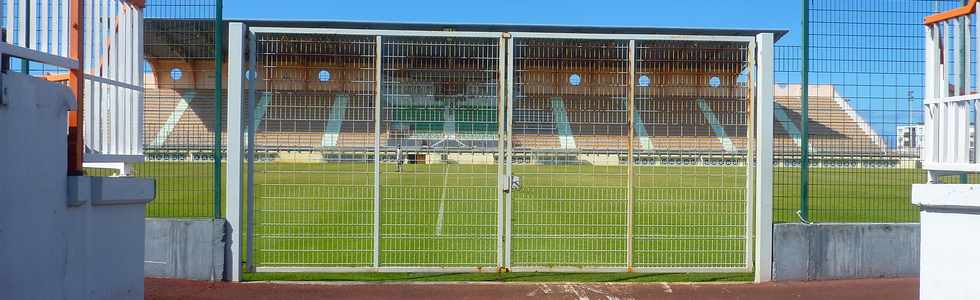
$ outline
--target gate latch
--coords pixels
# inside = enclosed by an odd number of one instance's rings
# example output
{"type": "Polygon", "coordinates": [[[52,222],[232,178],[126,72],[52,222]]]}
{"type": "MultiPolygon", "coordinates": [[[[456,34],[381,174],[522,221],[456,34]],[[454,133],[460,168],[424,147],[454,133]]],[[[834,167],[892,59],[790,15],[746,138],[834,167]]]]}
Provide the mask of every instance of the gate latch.
{"type": "Polygon", "coordinates": [[[517,176],[506,176],[502,176],[504,180],[501,180],[502,187],[504,192],[510,193],[510,192],[519,190],[521,187],[521,177],[517,176]],[[509,177],[509,181],[508,178],[509,177]]]}

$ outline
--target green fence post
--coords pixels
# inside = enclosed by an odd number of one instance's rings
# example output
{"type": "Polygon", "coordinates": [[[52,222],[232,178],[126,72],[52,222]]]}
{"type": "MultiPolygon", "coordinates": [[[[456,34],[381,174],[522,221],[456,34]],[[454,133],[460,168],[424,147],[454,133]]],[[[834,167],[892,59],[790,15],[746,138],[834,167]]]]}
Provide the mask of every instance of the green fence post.
{"type": "Polygon", "coordinates": [[[800,100],[801,110],[800,126],[801,130],[801,138],[800,191],[800,205],[799,216],[802,223],[809,223],[809,117],[809,101],[808,97],[809,93],[808,89],[809,85],[809,0],[802,0],[802,23],[801,88],[801,96],[800,100]]]}
{"type": "Polygon", "coordinates": [[[222,137],[222,114],[221,110],[222,104],[222,78],[223,56],[223,18],[222,14],[223,8],[222,0],[216,0],[215,20],[214,24],[215,30],[215,39],[214,43],[215,59],[215,90],[214,94],[215,112],[215,121],[214,144],[213,154],[214,164],[214,184],[213,216],[216,220],[221,217],[221,185],[222,137]]]}

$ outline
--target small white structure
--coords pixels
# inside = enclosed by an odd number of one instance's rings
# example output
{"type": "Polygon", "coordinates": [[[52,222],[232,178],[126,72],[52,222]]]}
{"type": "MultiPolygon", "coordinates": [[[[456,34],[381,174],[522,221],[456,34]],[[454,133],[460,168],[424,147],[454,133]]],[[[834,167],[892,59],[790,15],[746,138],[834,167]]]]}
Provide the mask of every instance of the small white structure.
{"type": "Polygon", "coordinates": [[[92,2],[77,0],[22,0],[5,2],[6,42],[0,42],[0,140],[0,220],[0,299],[143,299],[144,205],[154,198],[154,180],[138,178],[74,176],[83,172],[83,158],[97,160],[95,153],[112,162],[142,161],[141,139],[142,117],[142,88],[138,86],[142,63],[140,51],[133,51],[141,45],[142,0],[115,0],[92,2]],[[49,74],[43,79],[31,75],[31,63],[66,70],[60,74],[49,74]],[[7,70],[13,57],[21,58],[23,73],[7,70]]]}
{"type": "Polygon", "coordinates": [[[903,153],[915,153],[924,142],[924,125],[911,125],[907,126],[898,126],[896,130],[898,138],[896,149],[903,153]]]}
{"type": "Polygon", "coordinates": [[[18,141],[0,147],[0,259],[0,299],[143,299],[144,212],[146,203],[154,198],[154,182],[150,179],[118,177],[74,177],[66,175],[67,145],[65,134],[67,111],[76,107],[73,97],[66,86],[17,73],[1,74],[5,100],[0,107],[0,141],[18,141]]]}
{"type": "Polygon", "coordinates": [[[980,26],[976,16],[978,0],[971,0],[967,6],[928,17],[925,21],[926,36],[925,43],[926,54],[925,79],[923,167],[928,171],[928,184],[913,186],[912,202],[920,207],[921,221],[920,298],[925,299],[976,299],[980,292],[975,275],[980,266],[980,240],[976,235],[980,227],[980,184],[943,184],[941,176],[977,173],[980,169],[980,153],[971,150],[971,141],[980,130],[975,129],[980,123],[980,95],[970,88],[971,47],[980,47],[980,41],[971,37],[971,26],[980,26]],[[975,119],[971,121],[971,109],[975,119]]]}

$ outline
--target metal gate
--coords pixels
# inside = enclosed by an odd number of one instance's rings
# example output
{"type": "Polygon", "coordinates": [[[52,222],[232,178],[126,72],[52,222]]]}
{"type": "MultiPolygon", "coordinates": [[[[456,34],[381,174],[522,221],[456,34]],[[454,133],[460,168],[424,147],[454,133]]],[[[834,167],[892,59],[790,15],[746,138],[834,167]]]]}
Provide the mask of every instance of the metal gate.
{"type": "Polygon", "coordinates": [[[493,271],[497,265],[498,234],[497,151],[501,147],[498,114],[500,99],[498,92],[503,83],[499,75],[502,61],[499,38],[459,37],[394,37],[382,37],[382,95],[381,154],[381,259],[379,265],[385,267],[485,268],[493,271]]]}
{"type": "Polygon", "coordinates": [[[752,114],[756,66],[755,36],[702,36],[416,31],[251,27],[248,36],[247,106],[244,115],[248,158],[246,261],[258,271],[669,271],[718,272],[751,271],[753,264],[753,202],[755,191],[755,164],[771,160],[771,152],[754,161],[752,114]]]}
{"type": "Polygon", "coordinates": [[[512,169],[513,174],[521,178],[522,187],[512,193],[509,264],[515,269],[614,268],[624,268],[627,264],[627,240],[628,170],[625,166],[628,144],[628,91],[630,71],[629,41],[532,38],[513,38],[513,123],[513,158],[518,161],[512,169]]]}

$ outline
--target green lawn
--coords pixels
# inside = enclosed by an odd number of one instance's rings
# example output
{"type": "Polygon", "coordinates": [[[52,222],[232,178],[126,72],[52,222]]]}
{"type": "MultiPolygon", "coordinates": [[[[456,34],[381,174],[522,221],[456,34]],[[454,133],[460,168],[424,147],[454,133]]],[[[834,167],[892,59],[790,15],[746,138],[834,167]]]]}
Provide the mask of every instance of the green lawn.
{"type": "MultiPolygon", "coordinates": [[[[354,267],[372,265],[373,207],[373,164],[355,161],[341,163],[258,163],[255,181],[255,253],[257,266],[354,267]]],[[[498,208],[495,165],[465,164],[406,165],[399,172],[394,164],[383,164],[381,182],[381,265],[391,267],[441,267],[492,268],[497,265],[498,208]]],[[[521,177],[522,187],[511,195],[511,265],[515,267],[622,267],[627,263],[627,175],[625,166],[570,165],[514,165],[514,174],[521,177]]],[[[737,268],[746,266],[746,210],[745,167],[636,166],[632,263],[637,267],[737,268]]],[[[903,169],[842,169],[818,168],[811,173],[811,217],[819,222],[896,222],[917,221],[917,210],[909,202],[910,185],[924,178],[922,171],[903,169]]],[[[210,217],[212,209],[212,169],[209,163],[173,162],[148,162],[137,167],[137,175],[157,178],[157,199],[147,208],[149,217],[210,217]]],[[[309,274],[250,275],[252,279],[371,280],[426,278],[421,280],[457,280],[548,281],[551,273],[471,274],[400,274],[377,275],[309,274]]],[[[797,222],[799,169],[781,168],[776,170],[774,214],[777,222],[797,222]]],[[[591,281],[663,280],[673,276],[695,282],[712,275],[655,275],[619,274],[582,274],[591,281]]],[[[742,280],[752,274],[733,273],[718,277],[742,280]]],[[[553,276],[560,282],[574,275],[553,276]]]]}

